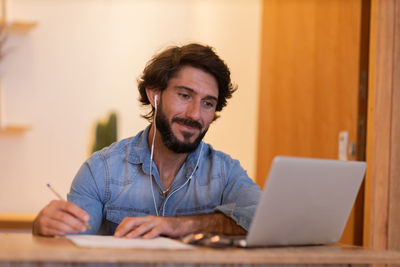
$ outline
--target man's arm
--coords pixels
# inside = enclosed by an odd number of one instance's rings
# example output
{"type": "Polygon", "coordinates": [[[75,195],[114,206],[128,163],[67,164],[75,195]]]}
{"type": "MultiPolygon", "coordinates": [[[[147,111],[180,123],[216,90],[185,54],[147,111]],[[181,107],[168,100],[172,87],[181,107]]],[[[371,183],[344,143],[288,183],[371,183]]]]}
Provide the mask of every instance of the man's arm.
{"type": "Polygon", "coordinates": [[[237,160],[228,161],[224,163],[226,164],[224,170],[229,170],[225,178],[225,187],[222,196],[222,200],[219,206],[215,207],[214,212],[219,212],[224,214],[229,217],[245,229],[248,230],[254,215],[261,193],[259,186],[254,183],[248,176],[246,172],[237,160]]]}
{"type": "Polygon", "coordinates": [[[142,217],[128,217],[124,218],[116,230],[114,236],[119,237],[135,238],[140,237],[148,239],[163,235],[171,237],[180,237],[192,233],[200,232],[215,233],[229,235],[243,235],[247,233],[247,231],[237,224],[235,221],[221,213],[214,213],[216,214],[198,215],[191,216],[169,217],[146,216],[142,217]]]}

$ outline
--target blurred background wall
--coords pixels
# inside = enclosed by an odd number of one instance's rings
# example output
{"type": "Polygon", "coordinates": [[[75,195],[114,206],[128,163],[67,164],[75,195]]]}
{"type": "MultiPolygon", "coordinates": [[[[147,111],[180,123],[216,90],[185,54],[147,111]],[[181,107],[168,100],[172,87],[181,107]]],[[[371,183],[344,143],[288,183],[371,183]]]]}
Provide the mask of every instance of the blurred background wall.
{"type": "Polygon", "coordinates": [[[230,67],[233,81],[239,85],[239,89],[210,129],[206,139],[215,148],[228,153],[240,161],[251,177],[255,176],[256,135],[261,10],[261,0],[189,0],[131,0],[13,0],[7,2],[8,20],[19,19],[37,21],[37,26],[27,34],[13,33],[8,35],[5,57],[0,64],[0,73],[4,96],[4,107],[8,123],[31,126],[30,130],[17,134],[0,134],[0,212],[35,213],[54,197],[45,186],[49,182],[65,197],[72,180],[79,167],[90,154],[96,121],[105,117],[111,111],[117,112],[119,119],[119,139],[134,135],[148,125],[140,116],[145,110],[139,106],[136,79],[153,54],[170,45],[179,45],[194,41],[212,45],[230,67]]]}

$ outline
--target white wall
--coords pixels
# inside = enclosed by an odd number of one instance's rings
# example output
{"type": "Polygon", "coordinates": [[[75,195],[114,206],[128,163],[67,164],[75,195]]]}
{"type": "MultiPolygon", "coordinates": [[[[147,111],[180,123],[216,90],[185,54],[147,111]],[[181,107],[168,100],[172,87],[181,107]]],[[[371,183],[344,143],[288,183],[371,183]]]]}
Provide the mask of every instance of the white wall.
{"type": "Polygon", "coordinates": [[[256,135],[259,55],[261,12],[261,0],[166,0],[8,0],[8,11],[10,18],[38,21],[38,26],[26,35],[13,34],[8,37],[8,56],[0,63],[0,72],[6,99],[7,122],[33,125],[31,130],[21,135],[0,135],[0,212],[14,212],[35,213],[53,197],[46,187],[49,182],[65,196],[75,173],[89,154],[95,122],[114,109],[119,115],[119,139],[134,135],[146,126],[148,122],[138,116],[144,111],[138,106],[136,80],[146,63],[154,53],[171,44],[183,44],[193,40],[215,46],[217,52],[230,66],[233,80],[239,85],[239,89],[221,114],[221,118],[213,124],[206,138],[215,148],[225,151],[240,160],[251,176],[255,175],[256,135]]]}

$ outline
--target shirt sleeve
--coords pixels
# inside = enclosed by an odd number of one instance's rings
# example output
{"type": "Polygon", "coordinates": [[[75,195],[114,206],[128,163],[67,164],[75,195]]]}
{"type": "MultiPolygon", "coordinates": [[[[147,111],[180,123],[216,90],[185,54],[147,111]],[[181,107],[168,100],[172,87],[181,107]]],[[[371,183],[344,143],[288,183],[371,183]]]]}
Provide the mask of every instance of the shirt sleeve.
{"type": "Polygon", "coordinates": [[[82,165],[75,177],[71,185],[70,191],[67,196],[68,201],[70,201],[74,203],[81,208],[87,211],[90,217],[89,222],[90,228],[85,232],[80,234],[97,234],[100,228],[102,222],[103,212],[103,204],[101,195],[99,189],[98,185],[98,181],[102,180],[100,176],[104,176],[104,173],[98,170],[96,174],[96,169],[99,169],[99,165],[101,165],[101,161],[100,157],[96,153],[91,158],[82,165]]]}
{"type": "Polygon", "coordinates": [[[248,231],[252,220],[260,197],[261,191],[258,185],[255,184],[248,176],[246,171],[241,166],[238,160],[233,160],[233,165],[227,167],[227,171],[226,183],[222,198],[222,204],[216,207],[214,211],[221,212],[235,221],[239,225],[248,231]]]}

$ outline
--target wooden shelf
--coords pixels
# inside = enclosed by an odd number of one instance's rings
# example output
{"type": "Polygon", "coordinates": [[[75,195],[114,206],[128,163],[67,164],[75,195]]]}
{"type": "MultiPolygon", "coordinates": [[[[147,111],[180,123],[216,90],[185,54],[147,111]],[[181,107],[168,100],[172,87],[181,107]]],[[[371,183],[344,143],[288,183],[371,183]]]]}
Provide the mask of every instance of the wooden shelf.
{"type": "Polygon", "coordinates": [[[26,132],[32,128],[31,125],[18,123],[8,123],[8,120],[6,119],[5,108],[5,97],[3,91],[4,90],[2,86],[0,80],[0,135],[18,135],[22,134],[26,132]]]}
{"type": "Polygon", "coordinates": [[[6,127],[0,128],[0,134],[21,134],[26,132],[27,131],[31,130],[32,127],[29,125],[21,125],[12,124],[8,125],[6,127]]]}
{"type": "Polygon", "coordinates": [[[30,229],[32,226],[33,221],[36,216],[36,214],[14,213],[0,213],[0,229],[30,229]]]}
{"type": "Polygon", "coordinates": [[[4,26],[6,31],[6,32],[17,33],[26,33],[30,31],[37,26],[37,23],[33,21],[19,21],[17,20],[15,21],[4,23],[4,21],[0,22],[0,26],[4,26]]]}

